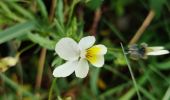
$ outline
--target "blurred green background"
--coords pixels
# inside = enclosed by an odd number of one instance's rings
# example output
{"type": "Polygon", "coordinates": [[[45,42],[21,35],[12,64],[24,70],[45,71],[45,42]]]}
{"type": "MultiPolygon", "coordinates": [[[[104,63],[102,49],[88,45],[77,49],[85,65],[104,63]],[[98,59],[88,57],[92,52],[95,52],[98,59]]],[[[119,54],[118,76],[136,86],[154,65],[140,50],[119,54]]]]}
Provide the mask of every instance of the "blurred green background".
{"type": "Polygon", "coordinates": [[[137,61],[130,59],[128,54],[128,62],[126,61],[121,48],[120,43],[123,43],[126,52],[130,41],[139,29],[144,21],[150,13],[148,12],[152,12],[152,17],[148,20],[152,21],[143,30],[139,39],[133,43],[139,44],[143,42],[147,43],[150,46],[163,46],[167,49],[170,49],[170,0],[0,0],[0,100],[170,100],[170,58],[169,54],[160,56],[149,57],[145,60],[141,59],[137,61]],[[65,78],[54,78],[52,72],[55,67],[65,62],[55,54],[54,48],[58,40],[64,37],[70,37],[78,41],[83,37],[89,35],[94,35],[97,40],[97,44],[103,44],[108,47],[108,51],[105,57],[105,65],[99,69],[90,66],[90,70],[87,77],[83,79],[76,78],[74,74],[65,78]],[[130,63],[130,67],[135,78],[136,86],[133,83],[132,77],[128,68],[127,63],[130,63]],[[10,59],[6,57],[11,57],[10,59]]]}

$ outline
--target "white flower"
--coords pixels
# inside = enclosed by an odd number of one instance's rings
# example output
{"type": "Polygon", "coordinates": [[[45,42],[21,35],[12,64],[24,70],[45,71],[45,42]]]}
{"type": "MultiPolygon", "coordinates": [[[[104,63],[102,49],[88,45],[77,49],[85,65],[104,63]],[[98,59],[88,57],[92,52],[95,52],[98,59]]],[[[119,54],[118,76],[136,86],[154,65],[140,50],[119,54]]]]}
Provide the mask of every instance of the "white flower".
{"type": "Polygon", "coordinates": [[[164,49],[164,47],[162,46],[158,46],[150,47],[145,43],[141,43],[141,44],[139,47],[137,44],[133,44],[129,46],[129,50],[128,53],[129,53],[131,58],[135,60],[138,60],[140,58],[147,59],[149,55],[150,56],[157,56],[162,55],[169,54],[169,51],[164,49]]]}
{"type": "Polygon", "coordinates": [[[147,53],[145,54],[149,55],[153,55],[154,56],[168,54],[169,52],[170,51],[163,49],[165,48],[161,46],[157,46],[155,47],[147,47],[147,53]]]}
{"type": "Polygon", "coordinates": [[[104,64],[104,54],[106,54],[107,50],[107,49],[104,45],[98,44],[100,45],[93,45],[95,42],[95,37],[93,36],[88,36],[83,38],[82,38],[78,44],[72,39],[67,37],[61,39],[56,45],[55,50],[58,55],[63,59],[66,60],[66,63],[55,68],[53,72],[54,77],[66,77],[75,72],[75,75],[80,78],[83,78],[87,76],[89,70],[89,66],[88,61],[93,65],[97,67],[102,67],[104,64]]]}

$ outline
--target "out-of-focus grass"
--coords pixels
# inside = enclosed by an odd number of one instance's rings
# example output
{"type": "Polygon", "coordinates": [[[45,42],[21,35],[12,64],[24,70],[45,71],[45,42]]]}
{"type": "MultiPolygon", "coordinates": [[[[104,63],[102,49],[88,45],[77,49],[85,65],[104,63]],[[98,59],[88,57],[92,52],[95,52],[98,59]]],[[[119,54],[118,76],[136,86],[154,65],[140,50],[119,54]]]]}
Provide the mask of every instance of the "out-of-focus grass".
{"type": "Polygon", "coordinates": [[[0,99],[5,100],[44,100],[49,99],[53,100],[70,97],[74,100],[137,100],[138,98],[136,88],[139,92],[141,100],[170,100],[169,90],[170,92],[170,59],[169,55],[150,57],[146,60],[132,61],[134,60],[129,59],[130,64],[136,83],[136,87],[134,86],[133,81],[120,46],[121,41],[125,47],[125,52],[129,42],[135,34],[138,29],[151,9],[155,12],[155,16],[151,22],[137,42],[138,43],[146,42],[151,46],[165,46],[165,48],[170,49],[170,6],[169,8],[170,2],[167,0],[152,0],[148,1],[140,0],[136,1],[132,0],[127,1],[123,0],[48,0],[0,0],[0,58],[3,58],[7,56],[15,56],[19,53],[21,53],[20,58],[17,65],[9,68],[6,72],[0,72],[0,99]],[[63,37],[70,37],[78,41],[84,36],[90,35],[95,34],[97,39],[97,43],[104,44],[108,47],[108,52],[105,57],[105,64],[102,68],[98,69],[90,66],[90,71],[87,77],[83,79],[76,78],[74,74],[66,78],[59,78],[55,79],[52,75],[52,72],[55,67],[64,63],[55,53],[54,48],[57,41],[63,37]],[[42,80],[40,88],[35,87],[37,81],[36,80],[38,69],[38,63],[40,63],[40,51],[44,47],[47,51],[44,62],[45,62],[43,69],[42,80]],[[98,22],[94,21],[96,16],[95,15],[96,11],[100,11],[102,13],[97,16],[100,18],[98,22]],[[90,33],[90,30],[96,30],[96,33],[90,33]],[[92,26],[97,23],[97,27],[93,28],[92,26]]]}

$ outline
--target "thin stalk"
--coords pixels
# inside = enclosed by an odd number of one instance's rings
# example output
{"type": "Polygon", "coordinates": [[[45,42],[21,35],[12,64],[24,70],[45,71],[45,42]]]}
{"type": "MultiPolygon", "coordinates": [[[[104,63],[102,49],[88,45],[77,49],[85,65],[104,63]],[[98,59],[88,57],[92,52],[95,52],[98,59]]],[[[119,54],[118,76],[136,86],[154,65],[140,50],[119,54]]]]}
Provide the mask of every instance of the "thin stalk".
{"type": "Polygon", "coordinates": [[[39,89],[41,85],[42,77],[44,66],[46,55],[46,50],[44,47],[41,51],[39,62],[38,69],[38,71],[36,79],[36,89],[38,90],[39,89]]]}
{"type": "Polygon", "coordinates": [[[89,31],[90,34],[94,36],[96,36],[96,32],[98,25],[99,22],[101,18],[102,12],[100,8],[98,8],[95,12],[93,19],[93,23],[90,30],[89,31]]]}
{"type": "MultiPolygon", "coordinates": [[[[136,92],[136,91],[135,87],[131,87],[128,91],[129,92],[127,92],[120,97],[119,100],[131,100],[132,96],[134,96],[136,92]]],[[[147,70],[146,70],[144,75],[141,76],[138,80],[138,86],[142,86],[143,85],[147,82],[149,78],[147,77],[153,72],[149,69],[147,70]]],[[[140,91],[140,88],[139,89],[140,91]]]]}
{"type": "Polygon", "coordinates": [[[20,51],[18,52],[17,56],[19,56],[24,52],[33,47],[35,44],[32,44],[26,47],[20,51]]]}
{"type": "Polygon", "coordinates": [[[52,100],[52,97],[53,89],[56,83],[57,78],[55,78],[52,82],[52,84],[49,91],[49,95],[48,100],[52,100]]]}
{"type": "MultiPolygon", "coordinates": [[[[36,89],[39,90],[41,86],[41,84],[43,72],[45,62],[46,54],[47,51],[46,48],[42,48],[39,61],[38,71],[36,79],[36,89]]],[[[51,3],[50,13],[48,17],[49,22],[51,23],[53,21],[55,12],[56,4],[56,0],[52,0],[51,3]]]]}
{"type": "Polygon", "coordinates": [[[72,17],[75,5],[81,0],[73,0],[73,3],[71,5],[69,13],[70,12],[69,14],[67,26],[68,25],[72,22],[71,21],[72,17]]]}
{"type": "Polygon", "coordinates": [[[126,56],[124,48],[122,44],[121,42],[121,44],[122,50],[127,64],[129,70],[132,78],[133,83],[137,93],[138,99],[139,100],[141,100],[141,97],[139,91],[138,86],[136,81],[132,70],[129,62],[126,56]]]}
{"type": "Polygon", "coordinates": [[[55,12],[56,4],[56,0],[52,0],[51,3],[50,13],[48,17],[50,23],[53,21],[55,12]]]}
{"type": "Polygon", "coordinates": [[[130,44],[133,44],[137,42],[143,33],[149,25],[153,19],[155,15],[155,12],[152,10],[151,9],[149,13],[143,22],[141,26],[137,31],[133,37],[130,41],[129,45],[130,44]]]}

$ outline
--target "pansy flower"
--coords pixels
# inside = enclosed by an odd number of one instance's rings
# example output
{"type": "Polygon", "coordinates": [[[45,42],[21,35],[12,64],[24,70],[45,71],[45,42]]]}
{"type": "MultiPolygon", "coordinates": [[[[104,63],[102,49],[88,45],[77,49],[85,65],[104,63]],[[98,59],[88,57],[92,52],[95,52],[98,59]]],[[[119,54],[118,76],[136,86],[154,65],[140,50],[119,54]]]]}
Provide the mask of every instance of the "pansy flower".
{"type": "Polygon", "coordinates": [[[162,55],[169,54],[169,51],[167,50],[162,46],[157,46],[151,47],[149,46],[145,43],[141,43],[141,45],[137,46],[139,45],[135,44],[129,45],[129,49],[128,53],[129,53],[131,58],[135,60],[138,60],[140,58],[147,59],[149,55],[150,56],[157,56],[162,55]]]}
{"type": "Polygon", "coordinates": [[[54,77],[66,77],[70,75],[74,72],[75,72],[76,77],[83,78],[87,76],[89,69],[89,61],[93,66],[98,67],[102,67],[104,64],[104,55],[106,54],[107,50],[107,49],[104,45],[100,44],[98,45],[94,45],[95,41],[95,37],[93,36],[88,36],[83,38],[78,42],[80,43],[76,43],[72,38],[67,37],[60,39],[56,45],[55,50],[55,51],[58,55],[58,56],[66,61],[65,63],[55,68],[53,72],[54,77]]]}

